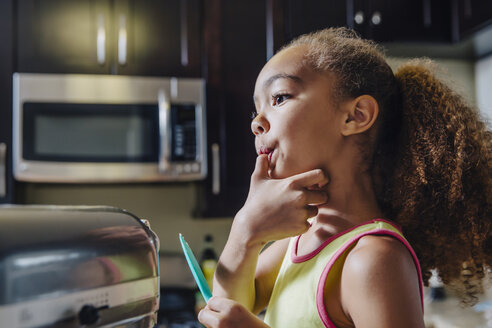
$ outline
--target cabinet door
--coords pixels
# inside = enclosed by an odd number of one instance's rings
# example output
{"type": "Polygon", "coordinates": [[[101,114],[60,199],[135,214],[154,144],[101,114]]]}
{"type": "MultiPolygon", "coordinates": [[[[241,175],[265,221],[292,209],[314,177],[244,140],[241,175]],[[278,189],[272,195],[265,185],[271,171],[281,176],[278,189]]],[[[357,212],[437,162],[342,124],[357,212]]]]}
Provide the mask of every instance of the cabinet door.
{"type": "Polygon", "coordinates": [[[286,39],[290,40],[300,35],[329,27],[347,26],[347,15],[351,15],[350,10],[351,3],[344,0],[284,0],[285,5],[286,39]]]}
{"type": "Polygon", "coordinates": [[[111,46],[109,47],[111,40],[111,21],[109,0],[18,0],[17,5],[17,17],[18,63],[17,70],[21,72],[79,73],[110,73],[111,46]]]}
{"type": "Polygon", "coordinates": [[[486,26],[492,24],[492,0],[457,0],[457,8],[459,20],[459,30],[460,38],[464,38],[471,35],[486,26]]]}
{"type": "Polygon", "coordinates": [[[196,215],[202,217],[233,216],[245,202],[249,188],[250,176],[253,171],[256,155],[254,144],[254,137],[251,131],[251,113],[256,110],[252,99],[256,78],[267,59],[266,18],[266,0],[237,1],[223,0],[209,0],[205,13],[207,23],[205,27],[207,80],[207,129],[209,148],[209,177],[199,186],[196,215]]]}
{"type": "Polygon", "coordinates": [[[114,37],[112,46],[115,50],[114,54],[115,70],[116,74],[133,75],[182,76],[201,76],[201,48],[200,44],[201,24],[201,0],[114,0],[114,37]]]}
{"type": "Polygon", "coordinates": [[[13,62],[13,0],[0,1],[0,43],[2,46],[0,50],[0,96],[0,134],[0,203],[9,203],[13,202],[13,189],[14,185],[13,181],[11,161],[12,147],[12,84],[13,62]]]}
{"type": "Polygon", "coordinates": [[[355,0],[354,11],[354,25],[364,37],[380,42],[406,42],[411,41],[428,42],[432,41],[437,42],[447,42],[451,41],[451,12],[449,2],[445,0],[403,0],[399,1],[385,0],[373,0],[369,1],[359,0],[355,0]]]}

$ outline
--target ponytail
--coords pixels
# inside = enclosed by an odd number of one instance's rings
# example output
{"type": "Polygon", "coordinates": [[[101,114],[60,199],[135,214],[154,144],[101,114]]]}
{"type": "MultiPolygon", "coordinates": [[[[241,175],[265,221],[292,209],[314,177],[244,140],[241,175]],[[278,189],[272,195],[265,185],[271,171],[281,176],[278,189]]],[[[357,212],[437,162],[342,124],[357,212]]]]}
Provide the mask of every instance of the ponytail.
{"type": "Polygon", "coordinates": [[[392,218],[404,228],[404,233],[419,257],[424,277],[429,278],[432,269],[436,269],[444,283],[453,285],[461,294],[465,303],[474,303],[481,288],[480,282],[484,275],[484,268],[492,268],[492,217],[491,213],[492,181],[492,140],[491,135],[475,110],[468,106],[460,96],[434,76],[430,68],[430,61],[411,61],[396,71],[395,78],[400,91],[401,125],[398,146],[391,177],[381,198],[392,218]]]}

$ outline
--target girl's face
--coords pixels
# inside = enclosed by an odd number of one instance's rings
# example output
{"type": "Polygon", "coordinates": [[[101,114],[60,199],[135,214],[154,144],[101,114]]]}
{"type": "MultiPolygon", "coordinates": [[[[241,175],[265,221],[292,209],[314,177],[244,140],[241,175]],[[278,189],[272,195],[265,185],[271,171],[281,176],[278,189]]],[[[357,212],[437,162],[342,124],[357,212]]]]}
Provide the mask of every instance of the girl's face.
{"type": "Polygon", "coordinates": [[[341,138],[340,127],[344,120],[343,113],[336,108],[332,95],[333,85],[333,77],[326,73],[319,73],[303,65],[303,58],[306,48],[302,46],[296,46],[282,51],[273,57],[264,67],[257,78],[254,94],[254,99],[257,115],[252,122],[252,130],[255,135],[255,145],[258,154],[268,154],[270,169],[270,177],[275,178],[283,178],[314,169],[320,168],[329,173],[330,164],[341,149],[341,138]]]}

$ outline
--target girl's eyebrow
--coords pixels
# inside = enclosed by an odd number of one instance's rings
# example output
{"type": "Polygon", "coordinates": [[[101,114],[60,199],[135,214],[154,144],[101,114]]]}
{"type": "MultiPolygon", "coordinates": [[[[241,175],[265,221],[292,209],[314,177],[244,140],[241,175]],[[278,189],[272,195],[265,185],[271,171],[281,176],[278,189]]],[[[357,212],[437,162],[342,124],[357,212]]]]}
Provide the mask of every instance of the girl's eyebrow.
{"type": "Polygon", "coordinates": [[[294,75],[282,73],[280,73],[272,76],[265,81],[263,85],[263,88],[266,88],[274,82],[275,80],[285,78],[285,79],[289,79],[299,84],[302,84],[302,81],[300,77],[294,75]]]}

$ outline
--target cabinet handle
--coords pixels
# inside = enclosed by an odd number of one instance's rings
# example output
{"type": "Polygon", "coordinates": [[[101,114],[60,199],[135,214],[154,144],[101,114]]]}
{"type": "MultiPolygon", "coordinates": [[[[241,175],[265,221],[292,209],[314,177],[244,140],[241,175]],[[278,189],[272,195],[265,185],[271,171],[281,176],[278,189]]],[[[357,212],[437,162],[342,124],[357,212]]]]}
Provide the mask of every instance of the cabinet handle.
{"type": "Polygon", "coordinates": [[[364,19],[365,20],[363,11],[357,11],[355,14],[354,18],[354,22],[358,25],[360,25],[364,23],[364,19]]]}
{"type": "Polygon", "coordinates": [[[374,12],[371,18],[371,23],[374,25],[380,25],[382,21],[382,16],[380,12],[376,11],[377,12],[374,12]]]}
{"type": "Polygon", "coordinates": [[[105,64],[106,54],[105,55],[106,37],[106,33],[105,29],[104,16],[103,14],[99,14],[98,17],[97,39],[97,60],[98,64],[103,65],[105,64]]]}
{"type": "Polygon", "coordinates": [[[471,0],[465,0],[464,3],[464,16],[467,20],[468,19],[472,18],[472,9],[471,0]]]}
{"type": "Polygon", "coordinates": [[[0,197],[5,197],[6,195],[6,179],[7,181],[6,172],[6,153],[7,147],[5,143],[0,143],[0,197]]]}
{"type": "Polygon", "coordinates": [[[126,65],[127,61],[127,35],[126,20],[126,16],[122,13],[119,18],[118,42],[118,63],[121,65],[126,65]]]}
{"type": "Polygon", "coordinates": [[[170,102],[168,97],[165,91],[162,88],[158,93],[158,102],[159,124],[159,130],[160,144],[159,151],[158,166],[159,172],[167,172],[170,168],[170,164],[169,160],[170,156],[170,147],[169,143],[170,139],[169,137],[170,133],[169,129],[170,111],[170,102]]]}
{"type": "Polygon", "coordinates": [[[181,0],[180,15],[181,13],[181,62],[182,66],[187,66],[189,62],[188,45],[188,33],[187,4],[187,0],[181,0]]]}
{"type": "Polygon", "coordinates": [[[431,0],[424,0],[423,3],[423,17],[424,27],[428,28],[431,27],[432,23],[431,4],[431,0]]]}
{"type": "Polygon", "coordinates": [[[212,157],[212,193],[217,196],[220,192],[220,149],[219,144],[215,143],[211,145],[212,157]]]}

